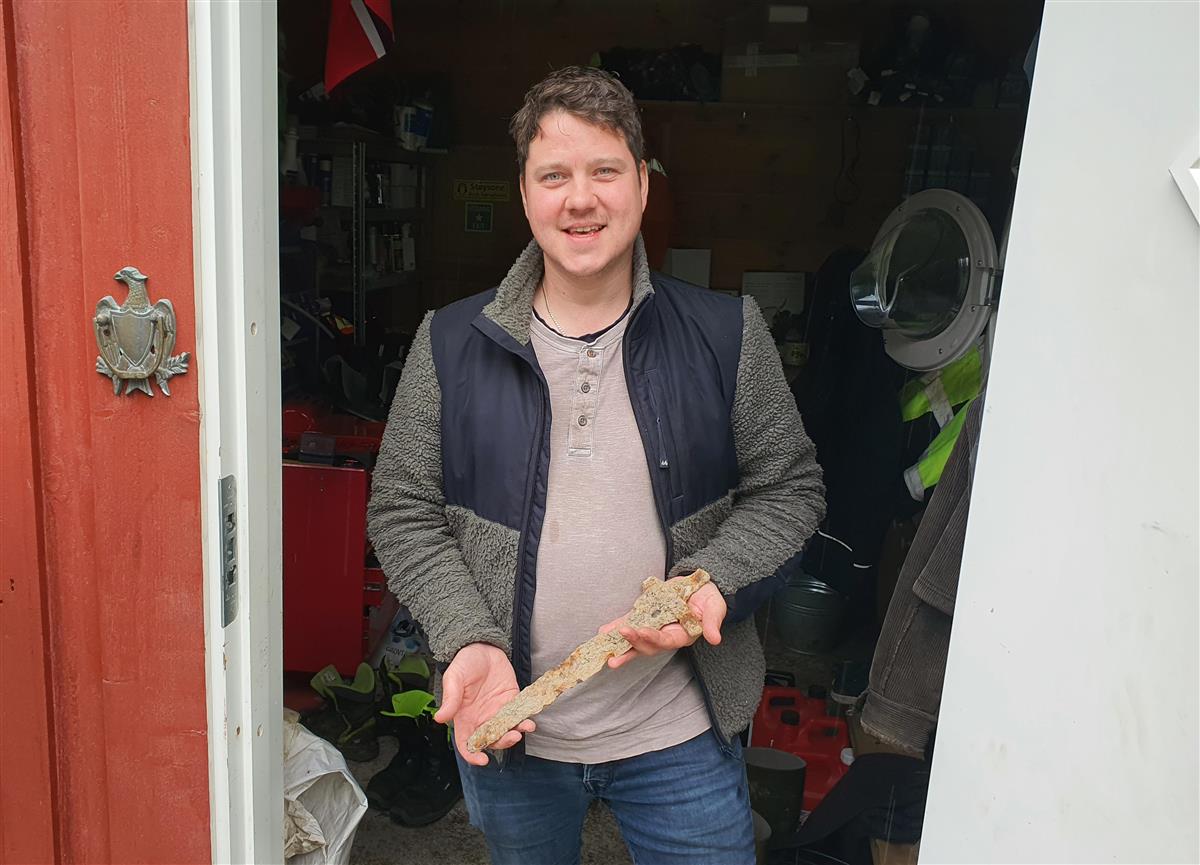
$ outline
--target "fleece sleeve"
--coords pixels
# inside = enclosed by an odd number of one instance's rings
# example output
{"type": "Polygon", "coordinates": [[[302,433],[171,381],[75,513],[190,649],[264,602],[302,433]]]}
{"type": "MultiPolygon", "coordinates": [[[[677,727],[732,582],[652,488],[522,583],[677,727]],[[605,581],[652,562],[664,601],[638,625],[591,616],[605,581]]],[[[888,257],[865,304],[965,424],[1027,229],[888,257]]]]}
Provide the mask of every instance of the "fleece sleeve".
{"type": "Polygon", "coordinates": [[[776,347],[756,302],[748,296],[743,302],[743,335],[731,418],[740,477],[730,513],[707,544],[673,566],[673,574],[686,574],[699,567],[707,570],[726,598],[729,608],[726,620],[730,624],[746,617],[785,581],[789,568],[825,514],[824,488],[814,446],[806,433],[784,375],[776,347]]]}
{"type": "Polygon", "coordinates": [[[433,357],[430,331],[433,315],[428,313],[414,337],[393,401],[372,480],[372,490],[368,510],[368,531],[392,591],[424,627],[433,656],[448,663],[459,649],[471,642],[487,642],[511,652],[508,631],[496,622],[475,585],[447,521],[442,476],[441,420],[441,394],[433,357]]]}

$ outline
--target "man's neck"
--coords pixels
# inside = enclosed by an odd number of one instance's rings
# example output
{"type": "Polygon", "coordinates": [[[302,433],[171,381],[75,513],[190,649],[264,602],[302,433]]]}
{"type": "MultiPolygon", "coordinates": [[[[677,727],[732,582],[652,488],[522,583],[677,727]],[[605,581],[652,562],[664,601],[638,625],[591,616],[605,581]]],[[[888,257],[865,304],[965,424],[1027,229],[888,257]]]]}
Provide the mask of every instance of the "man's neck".
{"type": "Polygon", "coordinates": [[[544,319],[566,336],[575,336],[597,332],[607,327],[623,315],[629,304],[633,289],[632,280],[632,254],[602,273],[586,279],[578,279],[559,272],[547,263],[541,286],[534,299],[535,306],[544,319]]]}

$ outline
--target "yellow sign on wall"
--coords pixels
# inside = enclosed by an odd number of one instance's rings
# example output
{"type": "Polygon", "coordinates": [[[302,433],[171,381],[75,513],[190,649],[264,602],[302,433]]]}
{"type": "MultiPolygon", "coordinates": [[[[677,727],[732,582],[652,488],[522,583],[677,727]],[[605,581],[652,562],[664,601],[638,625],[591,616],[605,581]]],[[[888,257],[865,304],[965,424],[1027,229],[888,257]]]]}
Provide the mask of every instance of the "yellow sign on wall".
{"type": "Polygon", "coordinates": [[[510,198],[510,185],[507,181],[473,180],[455,179],[454,184],[454,199],[460,201],[497,202],[508,202],[510,198]]]}

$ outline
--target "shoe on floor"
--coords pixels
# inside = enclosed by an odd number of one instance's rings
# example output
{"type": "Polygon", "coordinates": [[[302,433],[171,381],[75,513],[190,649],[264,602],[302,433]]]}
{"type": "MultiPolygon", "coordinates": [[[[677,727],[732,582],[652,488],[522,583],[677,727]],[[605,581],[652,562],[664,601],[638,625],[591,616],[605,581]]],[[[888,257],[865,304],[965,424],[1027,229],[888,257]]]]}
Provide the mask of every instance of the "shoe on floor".
{"type": "Polygon", "coordinates": [[[377,707],[379,716],[377,724],[378,735],[396,735],[396,721],[400,718],[417,718],[423,711],[432,716],[433,695],[428,692],[430,677],[428,663],[420,656],[407,656],[398,664],[393,664],[385,656],[379,667],[379,680],[383,696],[377,707]]]}
{"type": "Polygon", "coordinates": [[[422,733],[426,743],[419,779],[398,794],[388,812],[392,820],[408,827],[417,827],[431,824],[443,818],[463,795],[457,764],[447,726],[430,721],[422,723],[422,733]]]}
{"type": "Polygon", "coordinates": [[[379,673],[388,695],[410,690],[430,691],[431,672],[427,660],[420,655],[407,654],[397,662],[393,662],[385,656],[380,662],[379,673]]]}
{"type": "Polygon", "coordinates": [[[388,812],[400,794],[416,784],[425,765],[425,752],[427,741],[416,718],[395,718],[393,730],[400,746],[395,756],[387,766],[372,777],[365,788],[368,802],[371,807],[383,812],[388,812]]]}
{"type": "Polygon", "coordinates": [[[316,674],[311,681],[312,688],[328,701],[329,705],[325,711],[332,710],[333,718],[313,716],[311,725],[307,718],[304,723],[311,730],[334,744],[350,761],[365,762],[375,759],[378,755],[376,707],[378,696],[378,678],[370,665],[363,663],[358,666],[354,679],[347,684],[331,664],[316,674]]]}

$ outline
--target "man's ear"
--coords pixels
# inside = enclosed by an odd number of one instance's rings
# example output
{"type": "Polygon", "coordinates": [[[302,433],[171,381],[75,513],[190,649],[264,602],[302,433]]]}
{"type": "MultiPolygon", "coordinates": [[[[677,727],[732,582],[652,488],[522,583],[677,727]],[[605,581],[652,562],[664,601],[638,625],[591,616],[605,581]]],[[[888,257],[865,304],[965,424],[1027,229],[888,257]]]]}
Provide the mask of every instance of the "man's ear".
{"type": "Polygon", "coordinates": [[[524,168],[522,168],[518,176],[518,185],[522,201],[523,210],[528,220],[528,209],[525,184],[524,168]]]}
{"type": "Polygon", "coordinates": [[[642,202],[642,212],[644,213],[648,202],[649,180],[648,166],[646,160],[641,160],[638,167],[640,189],[642,202]]]}

